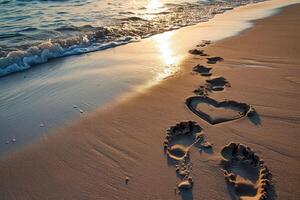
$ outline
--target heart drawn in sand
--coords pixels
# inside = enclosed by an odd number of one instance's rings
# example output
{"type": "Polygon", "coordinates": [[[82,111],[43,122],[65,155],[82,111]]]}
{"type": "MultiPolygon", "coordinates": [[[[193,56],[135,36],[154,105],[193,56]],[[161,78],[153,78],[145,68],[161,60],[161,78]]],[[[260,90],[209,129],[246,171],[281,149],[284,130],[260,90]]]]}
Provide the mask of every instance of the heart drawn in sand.
{"type": "Polygon", "coordinates": [[[202,96],[192,96],[194,97],[190,97],[186,100],[186,104],[191,111],[195,114],[212,125],[230,121],[239,119],[245,116],[249,116],[253,115],[255,111],[254,110],[251,106],[245,103],[242,103],[234,101],[225,101],[219,102],[211,98],[202,96]]]}

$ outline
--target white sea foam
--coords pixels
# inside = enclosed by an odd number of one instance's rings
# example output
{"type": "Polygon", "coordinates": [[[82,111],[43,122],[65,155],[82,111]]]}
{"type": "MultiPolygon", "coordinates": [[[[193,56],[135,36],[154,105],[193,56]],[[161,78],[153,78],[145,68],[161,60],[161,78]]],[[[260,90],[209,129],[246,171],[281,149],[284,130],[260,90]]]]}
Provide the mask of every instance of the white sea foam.
{"type": "Polygon", "coordinates": [[[26,51],[13,51],[8,54],[5,58],[0,58],[0,76],[4,76],[11,73],[21,71],[29,68],[35,65],[45,63],[50,59],[68,56],[81,54],[105,49],[114,47],[126,44],[132,42],[138,41],[141,38],[135,37],[137,38],[129,37],[125,37],[119,39],[115,41],[110,42],[101,44],[95,44],[88,46],[81,44],[79,45],[75,45],[65,48],[58,44],[50,41],[41,44],[37,46],[31,47],[26,51]]]}
{"type": "MultiPolygon", "coordinates": [[[[148,9],[140,9],[136,8],[135,12],[128,12],[112,13],[113,17],[108,17],[110,22],[104,26],[99,26],[93,22],[86,25],[81,25],[81,23],[70,25],[67,17],[58,17],[63,21],[62,25],[53,29],[50,26],[54,21],[41,22],[41,26],[48,27],[46,31],[42,28],[28,27],[30,28],[18,28],[19,24],[9,25],[8,30],[4,27],[0,32],[1,37],[0,46],[0,77],[15,72],[21,71],[29,68],[35,65],[45,63],[51,59],[96,51],[114,47],[125,44],[163,32],[172,30],[206,21],[218,14],[221,14],[236,7],[250,3],[262,1],[264,0],[238,0],[216,1],[200,1],[192,3],[184,3],[184,1],[179,0],[174,3],[167,3],[161,8],[156,8],[157,12],[154,12],[148,9]],[[16,30],[15,34],[10,32],[10,28],[16,30]],[[45,35],[53,39],[44,39],[45,35]],[[19,40],[20,36],[23,40],[19,40]]],[[[81,4],[72,6],[80,6],[82,10],[73,9],[76,11],[72,16],[81,15],[84,13],[89,17],[89,13],[85,13],[84,8],[91,5],[82,0],[81,4]]],[[[11,19],[0,14],[0,22],[11,19]]],[[[25,20],[24,16],[16,16],[12,18],[15,20],[25,20]]],[[[30,10],[28,6],[21,8],[14,4],[15,9],[21,9],[30,10]]],[[[62,4],[55,4],[56,7],[67,6],[62,4]]],[[[4,11],[9,11],[10,6],[8,4],[4,11]]],[[[80,17],[79,22],[87,20],[80,17]]],[[[45,10],[50,9],[49,13],[52,9],[45,6],[45,10]]],[[[57,17],[54,13],[53,20],[57,17]]],[[[26,26],[32,26],[30,23],[26,26]]],[[[92,1],[92,4],[96,2],[92,1]]],[[[47,11],[41,11],[42,13],[47,11]]]]}

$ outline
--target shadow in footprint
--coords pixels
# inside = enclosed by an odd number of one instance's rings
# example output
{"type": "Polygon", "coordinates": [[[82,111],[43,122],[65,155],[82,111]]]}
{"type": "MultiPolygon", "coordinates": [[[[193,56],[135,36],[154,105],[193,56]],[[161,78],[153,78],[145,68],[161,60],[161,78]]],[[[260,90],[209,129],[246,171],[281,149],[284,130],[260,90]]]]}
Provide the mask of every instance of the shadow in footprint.
{"type": "Polygon", "coordinates": [[[224,60],[222,57],[215,56],[217,57],[211,57],[207,58],[207,63],[210,64],[217,64],[215,63],[220,62],[224,60]]]}
{"type": "Polygon", "coordinates": [[[205,52],[204,54],[204,50],[197,49],[196,49],[189,50],[189,53],[195,55],[204,56],[208,56],[205,52]]]}
{"type": "Polygon", "coordinates": [[[221,161],[225,179],[228,185],[228,189],[230,193],[232,199],[262,200],[270,199],[274,199],[276,195],[275,194],[272,182],[272,176],[268,169],[265,165],[263,160],[256,155],[251,148],[239,143],[231,143],[222,148],[221,155],[223,156],[224,160],[221,161]]]}
{"type": "Polygon", "coordinates": [[[222,77],[217,77],[210,79],[206,80],[206,81],[208,85],[211,89],[213,91],[223,91],[225,87],[231,87],[231,84],[230,83],[226,78],[222,77]]]}
{"type": "Polygon", "coordinates": [[[204,65],[198,65],[200,64],[196,65],[197,66],[193,67],[193,71],[201,75],[202,76],[211,76],[212,73],[210,72],[212,69],[213,68],[202,66],[204,65]]]}
{"type": "Polygon", "coordinates": [[[193,91],[195,94],[195,95],[204,96],[202,97],[207,97],[212,91],[209,85],[207,84],[203,85],[201,85],[193,91]]]}
{"type": "Polygon", "coordinates": [[[210,145],[206,147],[200,147],[199,150],[200,153],[204,153],[203,152],[207,154],[213,154],[214,152],[212,146],[212,144],[208,144],[210,145]]]}
{"type": "Polygon", "coordinates": [[[204,120],[213,125],[225,122],[236,120],[241,118],[245,116],[252,116],[256,113],[254,109],[249,105],[245,103],[241,103],[239,102],[226,100],[226,101],[219,102],[211,98],[203,96],[192,96],[194,97],[189,97],[186,101],[187,106],[193,113],[197,115],[204,120]]]}
{"type": "Polygon", "coordinates": [[[204,47],[210,45],[212,42],[209,40],[202,40],[200,44],[197,45],[197,47],[204,47]]]}
{"type": "Polygon", "coordinates": [[[193,191],[191,190],[184,190],[186,191],[181,191],[180,195],[181,195],[182,200],[193,200],[193,191]]]}
{"type": "Polygon", "coordinates": [[[201,133],[202,129],[196,122],[190,121],[186,121],[188,122],[181,122],[171,127],[167,130],[167,133],[166,138],[164,142],[164,148],[168,156],[174,160],[182,160],[188,157],[189,150],[192,146],[201,141],[204,140],[204,135],[201,133]]]}
{"type": "Polygon", "coordinates": [[[261,125],[261,120],[259,114],[257,112],[253,112],[252,115],[248,115],[249,120],[254,124],[257,126],[261,125]]]}
{"type": "Polygon", "coordinates": [[[206,80],[206,84],[200,86],[193,91],[196,95],[207,97],[209,93],[215,92],[222,91],[226,88],[224,87],[231,87],[231,86],[228,80],[222,77],[217,77],[215,78],[214,78],[206,80]]]}

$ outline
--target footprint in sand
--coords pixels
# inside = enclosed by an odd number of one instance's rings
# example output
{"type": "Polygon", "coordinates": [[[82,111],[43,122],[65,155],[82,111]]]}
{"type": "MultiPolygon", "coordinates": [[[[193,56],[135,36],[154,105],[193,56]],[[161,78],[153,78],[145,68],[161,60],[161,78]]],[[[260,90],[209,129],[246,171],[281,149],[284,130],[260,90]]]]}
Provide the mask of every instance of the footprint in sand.
{"type": "Polygon", "coordinates": [[[216,56],[214,57],[208,57],[207,59],[207,63],[210,64],[217,64],[215,63],[220,62],[224,60],[222,57],[216,56]]]}
{"type": "Polygon", "coordinates": [[[274,195],[275,196],[272,184],[271,174],[268,169],[265,165],[263,160],[256,155],[251,148],[239,143],[231,143],[222,148],[221,154],[224,159],[221,163],[223,170],[225,179],[228,184],[228,188],[230,192],[232,199],[251,200],[259,200],[274,199],[274,195]]]}
{"type": "Polygon", "coordinates": [[[257,115],[256,112],[253,107],[245,103],[242,103],[230,100],[219,102],[211,98],[203,96],[192,96],[194,97],[190,97],[186,100],[186,104],[189,109],[195,114],[204,120],[213,125],[225,122],[236,120],[241,118],[247,116],[251,118],[257,115]]]}
{"type": "Polygon", "coordinates": [[[176,171],[181,180],[177,186],[179,190],[184,190],[192,188],[193,184],[193,180],[190,174],[191,173],[192,165],[189,159],[189,155],[190,149],[194,146],[200,149],[211,149],[212,145],[209,142],[205,141],[205,134],[201,133],[202,129],[196,122],[190,121],[185,122],[181,122],[173,126],[168,129],[164,143],[163,142],[165,152],[167,155],[169,164],[176,166],[176,171]]]}
{"type": "Polygon", "coordinates": [[[199,47],[203,47],[207,46],[211,44],[211,41],[209,40],[202,40],[202,42],[196,46],[199,47]]]}
{"type": "Polygon", "coordinates": [[[198,49],[193,49],[188,51],[190,52],[188,53],[195,55],[204,56],[208,56],[205,52],[204,54],[204,50],[198,49]]]}
{"type": "Polygon", "coordinates": [[[212,69],[213,68],[202,66],[204,65],[198,65],[200,64],[196,65],[197,66],[193,67],[193,71],[201,75],[202,76],[211,76],[212,73],[210,72],[212,69]]]}
{"type": "Polygon", "coordinates": [[[206,85],[201,85],[193,91],[195,94],[203,97],[207,97],[212,91],[208,84],[204,84],[206,85]]]}
{"type": "Polygon", "coordinates": [[[213,91],[221,91],[225,89],[225,87],[231,87],[231,84],[230,83],[226,78],[222,77],[217,77],[210,79],[206,80],[206,81],[208,85],[211,89],[213,91]]]}
{"type": "Polygon", "coordinates": [[[229,81],[223,77],[218,77],[214,78],[206,80],[206,84],[200,86],[193,91],[196,95],[203,96],[207,97],[209,93],[218,91],[222,91],[226,88],[224,87],[231,87],[231,85],[229,81]]]}

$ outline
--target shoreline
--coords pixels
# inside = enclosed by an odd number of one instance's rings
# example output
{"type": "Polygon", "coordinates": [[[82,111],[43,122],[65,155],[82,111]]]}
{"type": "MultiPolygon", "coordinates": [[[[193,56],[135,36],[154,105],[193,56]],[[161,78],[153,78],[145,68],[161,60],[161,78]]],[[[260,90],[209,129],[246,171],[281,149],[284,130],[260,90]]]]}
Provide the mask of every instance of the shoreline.
{"type": "Polygon", "coordinates": [[[191,56],[181,63],[181,71],[139,95],[124,100],[117,105],[105,107],[74,124],[57,129],[54,133],[21,151],[0,160],[1,192],[3,199],[19,198],[24,199],[42,198],[46,196],[50,199],[98,199],[181,199],[180,195],[174,195],[174,188],[179,180],[176,176],[174,166],[168,166],[162,146],[166,130],[178,122],[190,120],[196,121],[203,129],[209,141],[213,143],[213,153],[201,153],[196,149],[191,147],[192,174],[195,182],[192,193],[193,199],[230,199],[219,162],[223,159],[219,153],[223,147],[232,141],[245,143],[264,159],[272,174],[278,199],[297,199],[300,195],[297,189],[299,185],[299,151],[297,147],[300,112],[297,102],[300,96],[298,88],[300,82],[298,76],[300,74],[297,43],[300,30],[295,25],[300,17],[296,10],[300,8],[299,4],[285,8],[274,16],[256,21],[254,27],[243,32],[239,35],[215,43],[205,48],[205,52],[212,56],[221,56],[225,61],[211,65],[213,76],[222,76],[230,81],[231,87],[221,92],[214,92],[208,96],[219,101],[225,98],[247,103],[254,106],[260,117],[260,124],[256,125],[246,118],[236,120],[212,126],[192,113],[184,104],[186,98],[193,96],[193,90],[205,83],[206,79],[196,74],[191,74],[192,68],[197,64],[207,65],[205,57],[191,56]],[[129,185],[123,184],[126,176],[130,177],[129,185]],[[267,80],[265,74],[269,75],[267,80]]]}
{"type": "Polygon", "coordinates": [[[250,28],[252,24],[251,20],[266,17],[275,13],[274,9],[295,2],[288,2],[280,0],[275,0],[240,7],[216,16],[211,21],[154,36],[137,43],[133,43],[115,48],[89,54],[54,60],[45,65],[37,67],[0,79],[0,91],[1,95],[0,112],[0,126],[3,132],[0,142],[0,156],[14,152],[37,140],[42,137],[47,137],[52,130],[84,118],[99,107],[115,104],[125,98],[143,93],[144,91],[180,70],[180,64],[188,55],[187,51],[203,39],[218,40],[236,35],[242,30],[250,28]],[[6,145],[13,139],[18,141],[12,145],[6,145]]]}
{"type": "MultiPolygon", "coordinates": [[[[4,56],[5,55],[9,57],[2,57],[4,62],[0,62],[1,65],[0,70],[0,77],[8,75],[12,73],[19,72],[30,68],[36,65],[46,64],[49,60],[71,56],[84,54],[108,49],[113,48],[124,45],[144,39],[157,35],[164,32],[168,32],[173,30],[177,30],[184,27],[193,26],[202,22],[205,22],[213,18],[215,15],[222,14],[227,11],[232,9],[251,4],[262,3],[259,1],[245,1],[240,4],[237,2],[231,5],[225,5],[219,4],[214,11],[206,16],[202,16],[197,22],[190,23],[187,20],[187,24],[182,26],[163,28],[159,26],[156,28],[160,30],[155,33],[151,31],[148,34],[144,33],[140,36],[129,35],[125,35],[121,37],[117,37],[112,40],[108,40],[97,45],[97,33],[105,33],[96,31],[87,32],[81,37],[72,39],[77,41],[77,43],[73,41],[73,43],[70,41],[65,43],[57,38],[52,39],[41,43],[37,43],[33,46],[27,49],[19,49],[15,51],[10,51],[9,53],[1,52],[4,56]]],[[[103,27],[108,33],[111,30],[106,29],[103,27]]],[[[199,7],[197,11],[202,12],[199,7]]],[[[118,29],[123,27],[118,27],[115,31],[118,31],[118,29]]],[[[143,30],[145,31],[150,30],[151,28],[143,30]]],[[[111,32],[113,36],[114,31],[111,32]]],[[[139,17],[135,18],[139,20],[139,17]]],[[[8,44],[3,46],[9,46],[8,44]]]]}

